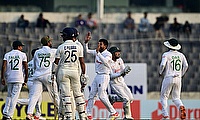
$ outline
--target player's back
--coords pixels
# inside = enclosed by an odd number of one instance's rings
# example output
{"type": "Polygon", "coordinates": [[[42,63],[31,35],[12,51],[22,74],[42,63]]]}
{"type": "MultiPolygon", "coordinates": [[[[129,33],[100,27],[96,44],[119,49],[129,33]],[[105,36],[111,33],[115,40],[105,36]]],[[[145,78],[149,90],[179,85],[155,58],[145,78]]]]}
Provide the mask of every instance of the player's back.
{"type": "Polygon", "coordinates": [[[69,70],[77,70],[79,69],[78,65],[79,67],[79,57],[83,57],[83,49],[80,45],[75,42],[72,41],[72,40],[68,40],[66,41],[58,47],[56,54],[56,58],[60,58],[59,65],[61,66],[59,67],[65,69],[69,68],[69,70]]]}
{"type": "Polygon", "coordinates": [[[7,65],[6,74],[7,82],[19,82],[23,83],[23,66],[22,62],[25,61],[27,62],[27,58],[26,54],[18,50],[13,50],[5,54],[4,60],[7,60],[7,65]]]}
{"type": "Polygon", "coordinates": [[[34,70],[34,65],[33,58],[32,60],[28,62],[28,80],[31,80],[29,79],[33,76],[34,70]]]}
{"type": "Polygon", "coordinates": [[[52,52],[51,48],[47,46],[43,46],[42,48],[36,51],[34,57],[34,61],[35,71],[33,76],[39,76],[47,74],[50,74],[52,69],[52,63],[53,63],[55,58],[53,53],[52,52]]]}
{"type": "Polygon", "coordinates": [[[182,76],[182,70],[183,64],[186,64],[187,62],[185,57],[182,53],[177,51],[171,51],[173,50],[166,52],[163,54],[164,59],[166,59],[166,70],[165,68],[166,75],[164,76],[172,76],[177,75],[182,76]]]}

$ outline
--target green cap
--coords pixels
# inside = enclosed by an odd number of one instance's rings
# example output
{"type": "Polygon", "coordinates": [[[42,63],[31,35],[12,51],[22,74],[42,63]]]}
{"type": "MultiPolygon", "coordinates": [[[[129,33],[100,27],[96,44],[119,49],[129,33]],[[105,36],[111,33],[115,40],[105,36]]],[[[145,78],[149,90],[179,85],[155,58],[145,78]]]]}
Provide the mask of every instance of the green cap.
{"type": "Polygon", "coordinates": [[[54,40],[48,36],[44,36],[41,40],[41,42],[43,45],[47,45],[48,42],[52,40],[54,40]]]}

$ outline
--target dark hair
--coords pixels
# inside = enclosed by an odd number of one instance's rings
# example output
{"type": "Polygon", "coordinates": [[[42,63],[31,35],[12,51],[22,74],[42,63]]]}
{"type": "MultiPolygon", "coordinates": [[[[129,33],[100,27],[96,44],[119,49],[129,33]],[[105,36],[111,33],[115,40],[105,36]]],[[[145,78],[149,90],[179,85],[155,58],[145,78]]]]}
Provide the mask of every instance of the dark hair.
{"type": "Polygon", "coordinates": [[[20,46],[24,46],[24,45],[21,41],[17,40],[15,41],[14,41],[12,45],[13,49],[17,49],[19,45],[20,46]]]}
{"type": "Polygon", "coordinates": [[[99,39],[99,42],[103,42],[105,46],[106,45],[108,48],[108,40],[104,39],[99,39]]]}
{"type": "Polygon", "coordinates": [[[40,48],[36,48],[32,50],[31,53],[32,57],[33,57],[37,49],[38,50],[40,48]]]}
{"type": "Polygon", "coordinates": [[[128,11],[127,14],[131,14],[131,11],[128,11]]]}

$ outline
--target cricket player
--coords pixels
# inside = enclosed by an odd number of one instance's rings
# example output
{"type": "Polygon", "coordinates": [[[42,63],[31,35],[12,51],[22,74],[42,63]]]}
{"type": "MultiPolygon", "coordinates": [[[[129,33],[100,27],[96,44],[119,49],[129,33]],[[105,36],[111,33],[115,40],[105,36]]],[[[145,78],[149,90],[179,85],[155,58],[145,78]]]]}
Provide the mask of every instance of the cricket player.
{"type": "MultiPolygon", "coordinates": [[[[72,119],[76,119],[77,115],[76,117],[76,106],[73,93],[73,91],[71,88],[71,97],[72,111],[72,119]]],[[[62,103],[62,100],[60,100],[59,115],[59,119],[62,119],[60,120],[64,119],[64,113],[65,109],[62,103]]],[[[88,76],[86,76],[86,80],[85,81],[81,81],[81,80],[80,78],[81,86],[81,92],[84,92],[84,89],[87,84],[89,80],[88,76]]],[[[75,36],[78,36],[79,34],[78,30],[74,28],[71,29],[74,29],[75,32],[74,33],[75,36]]],[[[82,47],[82,45],[77,38],[76,39],[75,43],[81,46],[79,47],[82,47]]],[[[79,74],[81,77],[81,68],[79,64],[79,74]]],[[[60,99],[63,99],[61,97],[60,95],[60,99]]]]}
{"type": "MultiPolygon", "coordinates": [[[[33,76],[32,78],[34,71],[34,65],[33,58],[31,58],[33,59],[29,61],[28,64],[28,79],[27,86],[29,90],[29,97],[25,99],[18,99],[17,103],[20,104],[24,105],[28,105],[30,99],[33,94],[33,76]]],[[[36,112],[34,118],[40,118],[38,119],[42,120],[46,118],[41,117],[41,109],[42,97],[41,95],[37,103],[35,109],[36,107],[36,112]]],[[[39,49],[37,47],[35,50],[34,48],[31,52],[32,57],[33,57],[34,57],[35,51],[39,49]]]]}
{"type": "Polygon", "coordinates": [[[186,111],[184,106],[180,98],[181,88],[182,78],[186,72],[188,68],[188,63],[184,54],[178,51],[179,50],[181,49],[181,46],[175,38],[171,38],[163,43],[170,50],[164,53],[163,53],[159,71],[160,77],[164,72],[164,78],[162,82],[162,84],[160,98],[162,106],[162,112],[163,118],[168,118],[169,116],[167,109],[167,101],[171,92],[172,95],[172,100],[176,106],[180,111],[180,117],[181,119],[185,119],[186,117],[186,111]]]}
{"type": "Polygon", "coordinates": [[[80,76],[79,67],[81,67],[81,76],[85,77],[85,66],[83,54],[83,48],[81,44],[81,46],[75,42],[77,39],[78,34],[76,34],[75,28],[67,27],[61,31],[62,35],[61,35],[63,39],[64,43],[60,45],[57,49],[55,63],[59,65],[58,66],[57,80],[59,83],[59,88],[61,93],[62,103],[65,109],[65,112],[64,119],[73,119],[72,106],[73,102],[71,98],[72,96],[71,91],[72,89],[76,105],[76,110],[78,111],[80,120],[86,120],[87,118],[85,111],[85,102],[83,93],[81,91],[80,76]]]}
{"type": "Polygon", "coordinates": [[[126,66],[126,68],[123,61],[120,57],[120,54],[121,50],[117,47],[113,46],[115,47],[112,47],[108,50],[112,55],[111,67],[112,71],[110,75],[111,78],[110,83],[111,88],[117,95],[118,96],[113,96],[109,95],[109,100],[113,102],[123,102],[124,116],[123,120],[133,120],[131,112],[131,108],[130,103],[134,100],[133,95],[130,90],[126,84],[124,80],[124,76],[130,72],[131,70],[129,66],[126,66]]]}
{"type": "Polygon", "coordinates": [[[26,85],[28,78],[28,72],[27,57],[25,53],[23,52],[21,52],[23,48],[24,44],[21,43],[23,42],[16,40],[18,41],[14,41],[12,45],[13,49],[14,50],[12,50],[4,55],[4,56],[1,73],[1,83],[4,85],[8,84],[7,85],[7,90],[8,92],[4,109],[3,110],[3,116],[2,120],[12,120],[12,119],[17,102],[21,89],[23,83],[25,83],[26,85]]]}
{"type": "Polygon", "coordinates": [[[29,120],[31,120],[35,106],[38,100],[42,94],[43,90],[43,86],[45,86],[47,89],[52,100],[53,102],[55,98],[56,100],[56,107],[58,110],[59,103],[59,99],[57,87],[57,83],[54,81],[52,81],[52,78],[53,74],[51,74],[55,71],[52,71],[52,66],[55,59],[55,54],[51,48],[52,46],[52,38],[51,38],[48,36],[44,36],[41,40],[42,48],[41,48],[35,52],[34,59],[35,73],[34,71],[33,78],[34,78],[33,83],[33,94],[30,99],[28,107],[26,119],[29,120]],[[52,86],[52,82],[54,82],[54,86],[52,86]]]}
{"type": "Polygon", "coordinates": [[[110,80],[111,66],[110,66],[112,59],[112,55],[107,49],[108,45],[108,41],[105,39],[100,39],[98,43],[98,48],[97,46],[96,50],[92,50],[88,49],[88,43],[90,39],[91,41],[91,34],[89,31],[85,39],[85,44],[86,52],[95,56],[95,68],[96,76],[93,81],[92,84],[91,89],[88,100],[87,108],[87,113],[88,119],[92,120],[92,111],[95,101],[97,94],[98,92],[98,96],[101,101],[105,106],[110,113],[110,116],[108,116],[112,119],[118,118],[119,116],[119,115],[113,107],[109,101],[108,96],[106,90],[108,86],[110,80]]]}

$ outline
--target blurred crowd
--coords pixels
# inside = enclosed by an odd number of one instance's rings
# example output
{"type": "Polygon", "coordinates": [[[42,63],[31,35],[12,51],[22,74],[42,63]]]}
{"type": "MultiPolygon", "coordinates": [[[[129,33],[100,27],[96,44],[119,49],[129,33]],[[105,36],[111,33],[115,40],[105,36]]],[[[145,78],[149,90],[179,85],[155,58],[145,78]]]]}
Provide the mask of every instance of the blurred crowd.
{"type": "MultiPolygon", "coordinates": [[[[166,31],[166,24],[168,24],[169,17],[167,15],[163,15],[156,17],[156,22],[154,23],[150,23],[148,17],[149,12],[143,12],[144,15],[141,19],[140,17],[140,22],[137,26],[136,24],[133,16],[131,11],[127,11],[127,16],[122,23],[121,22],[123,28],[121,29],[124,29],[130,32],[137,32],[137,34],[143,38],[149,38],[148,33],[153,30],[155,34],[154,36],[156,40],[164,40],[166,36],[165,29],[166,31]]],[[[170,34],[171,37],[175,37],[178,38],[180,37],[180,33],[183,33],[186,38],[189,38],[192,32],[192,27],[188,20],[183,23],[183,24],[178,22],[178,18],[174,17],[174,22],[170,24],[169,25],[168,30],[167,30],[170,34]]],[[[93,18],[93,13],[91,12],[89,12],[86,17],[81,14],[77,14],[79,15],[74,19],[74,27],[81,29],[87,29],[87,31],[92,31],[98,28],[99,24],[95,18],[93,18]]],[[[35,27],[40,28],[48,28],[46,27],[52,28],[53,26],[47,18],[46,20],[43,16],[43,13],[39,13],[35,26],[35,27]]],[[[17,22],[17,27],[24,28],[28,27],[29,26],[29,22],[26,18],[25,20],[23,13],[19,18],[17,22]]]]}

